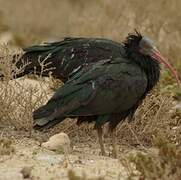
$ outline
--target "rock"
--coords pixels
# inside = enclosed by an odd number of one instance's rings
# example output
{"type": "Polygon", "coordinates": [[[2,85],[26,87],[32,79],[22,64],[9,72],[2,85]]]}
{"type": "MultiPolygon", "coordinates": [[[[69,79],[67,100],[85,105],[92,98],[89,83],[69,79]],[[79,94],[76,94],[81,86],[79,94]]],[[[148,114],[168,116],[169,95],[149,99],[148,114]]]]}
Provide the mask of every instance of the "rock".
{"type": "Polygon", "coordinates": [[[57,157],[57,155],[43,154],[39,154],[37,155],[36,156],[36,160],[41,161],[48,164],[52,165],[57,164],[61,161],[62,161],[64,160],[60,158],[62,157],[57,157]]]}
{"type": "Polygon", "coordinates": [[[49,138],[50,139],[46,142],[44,144],[43,142],[41,146],[47,149],[55,151],[62,153],[70,153],[71,151],[70,140],[67,134],[63,133],[58,133],[60,134],[57,134],[49,138]]]}
{"type": "Polygon", "coordinates": [[[30,178],[31,176],[32,167],[23,167],[21,171],[21,175],[22,174],[24,179],[30,178]]]}
{"type": "Polygon", "coordinates": [[[179,103],[175,105],[174,108],[174,109],[179,110],[181,110],[181,103],[179,103]]]}

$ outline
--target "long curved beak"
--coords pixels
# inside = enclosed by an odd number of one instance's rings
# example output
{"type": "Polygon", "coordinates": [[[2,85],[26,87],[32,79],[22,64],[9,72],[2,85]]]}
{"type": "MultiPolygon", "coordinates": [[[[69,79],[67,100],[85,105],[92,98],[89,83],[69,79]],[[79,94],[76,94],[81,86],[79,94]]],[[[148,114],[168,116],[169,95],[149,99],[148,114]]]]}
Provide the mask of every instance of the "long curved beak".
{"type": "Polygon", "coordinates": [[[169,61],[165,59],[161,54],[157,48],[154,48],[152,51],[151,57],[155,59],[166,66],[171,72],[176,79],[179,86],[181,85],[181,82],[178,75],[177,71],[172,67],[174,66],[170,66],[172,65],[168,62],[169,61]]]}

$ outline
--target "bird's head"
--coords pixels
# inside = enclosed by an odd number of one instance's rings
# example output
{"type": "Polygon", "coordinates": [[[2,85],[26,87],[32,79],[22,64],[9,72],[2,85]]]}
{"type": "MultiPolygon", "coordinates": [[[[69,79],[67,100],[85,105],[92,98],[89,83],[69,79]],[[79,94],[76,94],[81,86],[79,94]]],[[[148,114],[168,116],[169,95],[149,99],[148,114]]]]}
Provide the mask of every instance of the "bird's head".
{"type": "Polygon", "coordinates": [[[128,52],[131,51],[135,53],[138,53],[144,56],[149,56],[153,59],[162,64],[163,64],[169,69],[176,79],[178,84],[180,85],[181,83],[179,79],[178,75],[176,71],[172,66],[167,59],[162,56],[160,52],[156,47],[153,42],[153,41],[148,38],[143,36],[139,33],[136,30],[136,34],[129,34],[124,43],[126,48],[129,49],[128,52]]]}

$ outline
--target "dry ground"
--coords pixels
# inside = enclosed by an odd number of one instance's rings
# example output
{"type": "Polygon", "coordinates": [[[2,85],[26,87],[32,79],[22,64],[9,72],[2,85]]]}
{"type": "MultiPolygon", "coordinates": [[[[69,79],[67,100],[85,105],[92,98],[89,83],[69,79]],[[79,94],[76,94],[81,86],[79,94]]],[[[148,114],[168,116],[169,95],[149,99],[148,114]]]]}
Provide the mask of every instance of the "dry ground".
{"type": "MultiPolygon", "coordinates": [[[[33,78],[25,77],[15,81],[10,80],[11,75],[9,69],[14,68],[8,63],[11,58],[11,54],[20,47],[48,40],[57,40],[65,36],[80,36],[105,37],[120,41],[130,32],[135,28],[154,39],[162,53],[168,57],[181,74],[181,61],[180,57],[181,47],[181,25],[180,21],[181,15],[181,0],[176,0],[171,3],[167,0],[151,1],[153,0],[141,1],[125,0],[126,1],[113,0],[94,0],[90,1],[80,0],[54,0],[50,1],[46,0],[34,0],[30,1],[18,0],[0,0],[0,43],[9,42],[8,48],[3,45],[0,50],[0,57],[4,57],[5,65],[1,64],[1,69],[6,75],[6,80],[0,83],[0,179],[21,179],[25,178],[34,179],[68,179],[72,180],[95,179],[160,179],[166,180],[180,179],[181,173],[181,92],[167,71],[162,71],[162,77],[161,82],[146,99],[135,115],[135,120],[129,124],[127,122],[120,124],[117,130],[118,143],[119,147],[119,156],[118,161],[109,157],[103,157],[99,155],[99,148],[95,132],[93,130],[91,125],[84,125],[78,128],[75,124],[75,120],[68,119],[58,126],[46,132],[39,133],[32,130],[32,111],[46,102],[53,92],[52,88],[57,87],[58,82],[50,78],[33,78]],[[47,140],[50,136],[63,131],[69,135],[73,148],[72,153],[67,156],[41,148],[40,143],[47,140]]],[[[105,138],[107,153],[111,152],[111,141],[105,130],[106,137],[105,138]]]]}
{"type": "MultiPolygon", "coordinates": [[[[1,156],[0,161],[0,179],[4,180],[8,179],[15,179],[19,180],[24,178],[24,173],[27,173],[30,179],[67,179],[125,179],[128,175],[120,160],[109,158],[111,157],[103,157],[99,155],[99,149],[95,143],[91,143],[87,144],[84,142],[74,143],[73,150],[72,154],[65,155],[50,151],[40,147],[40,142],[34,139],[37,136],[42,136],[42,134],[33,134],[34,138],[32,137],[25,137],[24,133],[17,136],[17,132],[10,131],[12,142],[13,152],[10,152],[10,155],[5,155],[1,156]],[[76,173],[74,174],[79,177],[72,178],[71,172],[76,173]],[[25,169],[25,171],[21,172],[25,169]]],[[[10,130],[6,130],[6,132],[10,130]]]]}

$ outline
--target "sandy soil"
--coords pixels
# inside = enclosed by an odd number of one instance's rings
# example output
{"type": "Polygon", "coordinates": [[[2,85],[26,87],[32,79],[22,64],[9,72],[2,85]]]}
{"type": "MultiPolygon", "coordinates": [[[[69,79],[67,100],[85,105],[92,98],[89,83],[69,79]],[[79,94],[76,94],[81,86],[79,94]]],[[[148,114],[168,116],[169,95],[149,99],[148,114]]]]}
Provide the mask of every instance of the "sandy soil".
{"type": "Polygon", "coordinates": [[[107,180],[112,179],[126,179],[127,175],[128,175],[120,160],[114,159],[110,157],[104,157],[99,155],[99,148],[95,142],[92,146],[88,146],[84,143],[76,144],[76,146],[73,146],[73,151],[66,156],[65,154],[60,154],[56,152],[48,150],[40,146],[40,142],[32,138],[23,137],[19,136],[20,137],[13,137],[13,141],[12,145],[14,148],[16,150],[9,155],[0,156],[0,180],[18,180],[23,179],[23,174],[25,174],[21,171],[25,168],[29,168],[28,173],[30,179],[48,179],[68,179],[68,173],[71,169],[77,176],[84,177],[94,179],[99,178],[103,178],[107,180]]]}

